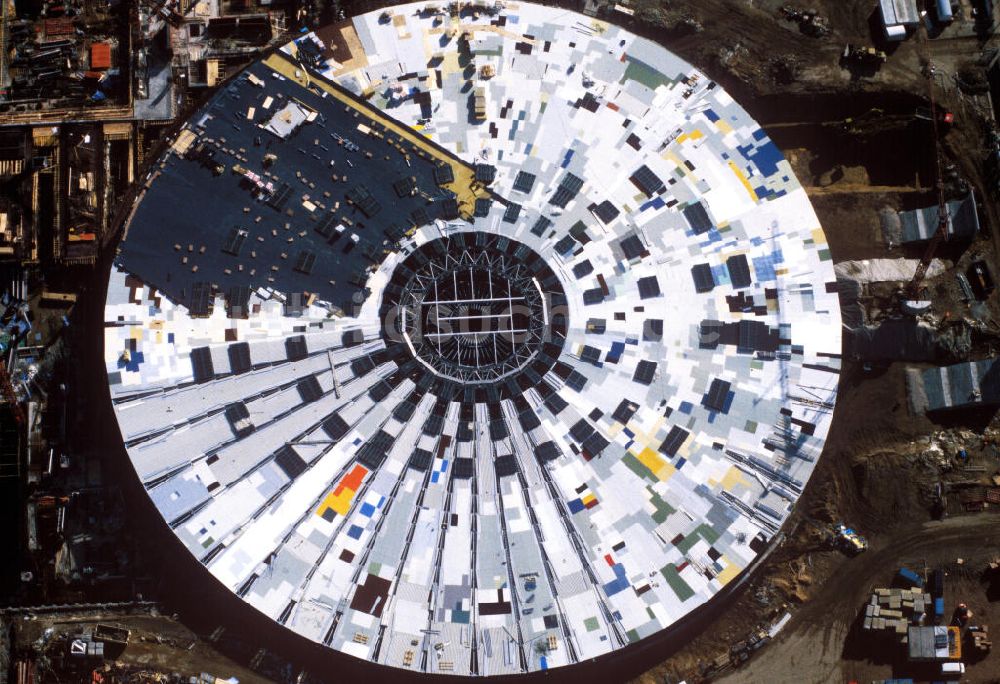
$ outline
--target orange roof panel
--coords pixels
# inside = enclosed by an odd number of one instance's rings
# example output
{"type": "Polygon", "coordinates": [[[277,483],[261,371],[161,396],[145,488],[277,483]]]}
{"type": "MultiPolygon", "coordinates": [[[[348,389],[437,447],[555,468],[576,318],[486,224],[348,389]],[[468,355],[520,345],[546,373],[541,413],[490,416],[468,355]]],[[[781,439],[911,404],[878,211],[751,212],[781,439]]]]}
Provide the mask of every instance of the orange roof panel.
{"type": "Polygon", "coordinates": [[[110,68],[111,64],[111,48],[109,44],[105,43],[93,43],[91,46],[91,69],[97,70],[110,68]]]}

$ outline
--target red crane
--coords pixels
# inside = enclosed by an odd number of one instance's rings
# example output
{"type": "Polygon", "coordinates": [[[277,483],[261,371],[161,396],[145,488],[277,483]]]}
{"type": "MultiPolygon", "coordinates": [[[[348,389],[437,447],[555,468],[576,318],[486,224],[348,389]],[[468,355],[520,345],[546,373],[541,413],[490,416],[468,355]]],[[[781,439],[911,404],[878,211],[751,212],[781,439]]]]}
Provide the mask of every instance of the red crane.
{"type": "Polygon", "coordinates": [[[16,420],[22,426],[26,424],[26,417],[23,409],[19,402],[13,387],[9,373],[2,358],[0,358],[0,392],[5,402],[9,403],[16,420]]]}

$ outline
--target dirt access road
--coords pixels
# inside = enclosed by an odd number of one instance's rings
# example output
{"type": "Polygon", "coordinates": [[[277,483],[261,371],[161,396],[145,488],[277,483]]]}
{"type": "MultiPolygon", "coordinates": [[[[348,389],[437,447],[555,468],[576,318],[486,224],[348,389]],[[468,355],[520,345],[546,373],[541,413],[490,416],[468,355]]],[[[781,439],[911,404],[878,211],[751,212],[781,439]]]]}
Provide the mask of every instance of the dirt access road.
{"type": "MultiPolygon", "coordinates": [[[[892,676],[892,665],[887,655],[878,662],[869,661],[871,650],[861,648],[855,654],[849,637],[853,625],[873,585],[888,585],[893,568],[905,563],[922,570],[922,561],[930,567],[952,563],[959,557],[970,567],[982,562],[1000,546],[1000,520],[995,513],[957,517],[916,525],[906,531],[901,530],[857,558],[844,560],[841,566],[794,615],[781,634],[742,669],[719,680],[728,684],[751,684],[759,682],[790,683],[865,681],[892,676]]],[[[965,681],[974,682],[996,681],[1000,666],[1000,653],[993,653],[987,660],[972,667],[965,681]]]]}

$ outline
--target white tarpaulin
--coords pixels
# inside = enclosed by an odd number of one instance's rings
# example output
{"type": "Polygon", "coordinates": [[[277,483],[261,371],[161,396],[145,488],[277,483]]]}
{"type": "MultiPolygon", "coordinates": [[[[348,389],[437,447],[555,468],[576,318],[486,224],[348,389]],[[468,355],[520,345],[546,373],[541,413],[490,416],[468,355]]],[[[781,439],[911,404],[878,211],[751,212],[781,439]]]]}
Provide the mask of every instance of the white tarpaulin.
{"type": "MultiPolygon", "coordinates": [[[[910,259],[898,258],[896,259],[873,259],[841,262],[834,267],[837,277],[849,279],[863,283],[903,281],[908,281],[912,279],[919,263],[918,259],[910,259]]],[[[925,277],[934,277],[944,272],[946,268],[943,262],[938,259],[933,259],[929,265],[925,277]]]]}

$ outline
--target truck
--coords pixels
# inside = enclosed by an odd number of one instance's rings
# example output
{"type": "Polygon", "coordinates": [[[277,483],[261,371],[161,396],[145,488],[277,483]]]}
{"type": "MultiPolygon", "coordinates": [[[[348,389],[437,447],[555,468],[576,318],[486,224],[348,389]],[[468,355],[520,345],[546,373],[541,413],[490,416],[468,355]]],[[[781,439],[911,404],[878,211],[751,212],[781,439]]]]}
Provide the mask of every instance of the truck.
{"type": "Polygon", "coordinates": [[[851,65],[866,66],[877,69],[881,65],[885,63],[887,59],[886,53],[871,46],[861,46],[848,43],[844,48],[841,55],[841,65],[846,68],[851,65]]]}
{"type": "Polygon", "coordinates": [[[950,678],[957,678],[965,673],[965,665],[961,662],[943,662],[940,669],[941,674],[950,678]]]}
{"type": "Polygon", "coordinates": [[[985,300],[995,289],[995,282],[990,272],[989,267],[984,260],[979,260],[972,263],[967,270],[967,275],[970,282],[973,293],[978,300],[985,300]]]}

